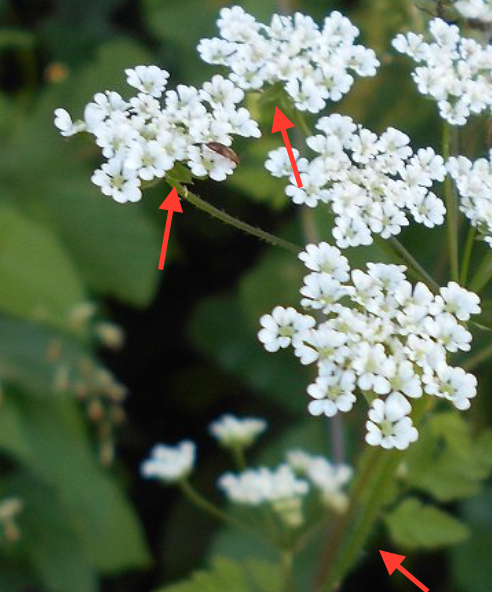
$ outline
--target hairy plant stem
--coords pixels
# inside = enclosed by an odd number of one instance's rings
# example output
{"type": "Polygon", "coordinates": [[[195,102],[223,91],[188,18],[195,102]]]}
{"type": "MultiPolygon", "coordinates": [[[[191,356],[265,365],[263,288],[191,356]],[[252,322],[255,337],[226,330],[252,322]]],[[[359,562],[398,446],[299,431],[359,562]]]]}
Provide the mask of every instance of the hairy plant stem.
{"type": "MultiPolygon", "coordinates": [[[[446,210],[447,210],[447,222],[448,242],[451,278],[458,283],[460,278],[459,269],[459,259],[458,254],[459,248],[458,229],[458,213],[459,215],[458,205],[451,178],[447,175],[444,182],[446,210]]],[[[443,157],[446,161],[450,158],[451,132],[451,127],[446,121],[443,125],[443,134],[442,145],[443,157]]]]}
{"type": "MultiPolygon", "coordinates": [[[[380,448],[368,447],[362,453],[351,491],[349,506],[346,512],[339,517],[320,555],[318,572],[312,590],[316,592],[335,592],[344,578],[357,562],[382,510],[392,501],[391,485],[402,457],[402,452],[394,450],[390,451],[380,448]]],[[[417,425],[427,409],[428,403],[424,397],[414,403],[413,421],[417,425]]]]}
{"type": "Polygon", "coordinates": [[[236,218],[214,206],[207,202],[190,191],[187,187],[176,184],[176,188],[180,196],[192,204],[199,209],[206,212],[213,217],[240,230],[272,245],[281,247],[293,253],[298,254],[302,249],[297,245],[251,225],[236,218]]]}
{"type": "Polygon", "coordinates": [[[333,592],[351,568],[357,562],[359,555],[386,500],[386,491],[394,476],[400,457],[397,453],[375,448],[367,448],[363,454],[360,462],[347,511],[339,517],[321,554],[313,592],[333,592]]]}

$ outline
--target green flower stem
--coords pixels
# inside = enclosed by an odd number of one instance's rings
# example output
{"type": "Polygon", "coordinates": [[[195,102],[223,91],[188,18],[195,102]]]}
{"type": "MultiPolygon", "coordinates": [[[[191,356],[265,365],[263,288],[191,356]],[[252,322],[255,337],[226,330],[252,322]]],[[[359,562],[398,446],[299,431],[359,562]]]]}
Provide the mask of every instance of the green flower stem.
{"type": "Polygon", "coordinates": [[[225,223],[230,225],[244,232],[273,245],[278,246],[297,254],[303,249],[295,244],[260,229],[238,219],[212,205],[188,190],[185,186],[181,186],[177,184],[176,187],[180,196],[192,204],[199,209],[220,220],[225,223]]]}
{"type": "Polygon", "coordinates": [[[292,592],[295,588],[295,584],[293,574],[293,566],[294,556],[292,550],[287,549],[282,552],[281,556],[282,576],[282,580],[283,584],[282,588],[283,592],[292,592]]]}
{"type": "Polygon", "coordinates": [[[178,484],[182,492],[189,501],[199,509],[203,511],[207,514],[225,525],[244,532],[260,540],[270,549],[273,543],[257,531],[219,508],[209,501],[196,490],[192,486],[187,479],[178,484]]]}
{"type": "Polygon", "coordinates": [[[230,451],[237,469],[238,471],[243,471],[247,468],[247,464],[245,452],[243,447],[234,446],[230,448],[230,451]]]}
{"type": "MultiPolygon", "coordinates": [[[[458,234],[458,205],[451,178],[447,175],[445,179],[445,199],[447,214],[447,220],[448,242],[451,272],[451,276],[454,281],[459,282],[459,266],[458,251],[459,247],[458,234]]],[[[447,161],[450,156],[450,145],[451,127],[446,121],[443,126],[443,158],[447,161]]]]}
{"type": "Polygon", "coordinates": [[[386,492],[394,476],[399,460],[399,453],[391,452],[376,448],[367,448],[362,456],[357,478],[354,483],[349,506],[346,512],[339,517],[321,554],[318,571],[313,590],[317,592],[333,592],[348,572],[358,560],[360,552],[372,529],[386,500],[386,492]]]}
{"type": "Polygon", "coordinates": [[[386,240],[378,238],[376,239],[378,244],[386,251],[397,255],[408,267],[410,272],[412,272],[415,277],[424,283],[434,292],[439,292],[439,286],[435,280],[430,275],[409,252],[395,237],[391,237],[390,239],[386,240]]]}
{"type": "Polygon", "coordinates": [[[476,230],[474,226],[470,225],[463,254],[461,263],[460,278],[460,286],[466,286],[468,278],[469,267],[475,238],[476,230]]]}
{"type": "Polygon", "coordinates": [[[484,258],[481,264],[477,270],[470,284],[470,289],[475,292],[479,292],[485,287],[492,277],[492,253],[488,253],[484,258]]]}
{"type": "MultiPolygon", "coordinates": [[[[382,511],[392,500],[392,484],[403,453],[395,450],[389,451],[379,448],[367,447],[361,457],[351,491],[349,506],[346,512],[340,516],[332,531],[320,556],[318,572],[312,592],[335,592],[343,580],[359,559],[363,549],[382,511]]],[[[414,403],[413,421],[417,426],[428,407],[428,403],[424,397],[414,403]]]]}

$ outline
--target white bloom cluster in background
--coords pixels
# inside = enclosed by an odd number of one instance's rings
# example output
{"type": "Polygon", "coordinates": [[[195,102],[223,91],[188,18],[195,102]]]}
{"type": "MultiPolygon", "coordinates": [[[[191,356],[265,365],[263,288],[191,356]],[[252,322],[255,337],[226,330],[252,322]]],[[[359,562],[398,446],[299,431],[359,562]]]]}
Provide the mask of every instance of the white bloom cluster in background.
{"type": "Polygon", "coordinates": [[[267,425],[264,420],[256,418],[240,418],[230,415],[225,415],[211,424],[209,430],[212,436],[225,448],[238,449],[244,449],[248,448],[254,444],[259,436],[266,430],[267,425]]]}
{"type": "Polygon", "coordinates": [[[321,505],[337,512],[343,512],[347,508],[348,498],[345,489],[353,474],[352,468],[344,464],[334,465],[325,457],[312,455],[300,449],[287,452],[286,461],[274,469],[262,467],[255,469],[248,469],[237,474],[227,473],[220,478],[219,486],[225,493],[230,501],[239,505],[254,507],[268,504],[279,516],[284,523],[291,527],[297,527],[304,523],[304,513],[303,502],[311,492],[319,497],[321,505]]]}
{"type": "Polygon", "coordinates": [[[231,70],[230,79],[244,90],[261,89],[266,84],[281,83],[299,110],[317,113],[325,107],[328,100],[337,101],[350,90],[354,82],[354,74],[364,77],[375,75],[379,63],[373,50],[354,43],[359,34],[358,29],[345,17],[338,12],[332,12],[324,21],[321,30],[311,17],[296,13],[294,17],[273,15],[269,26],[261,23],[238,6],[222,9],[218,23],[220,37],[202,40],[197,48],[203,60],[210,64],[225,66],[231,70]]]}
{"type": "Polygon", "coordinates": [[[487,158],[483,158],[473,161],[463,156],[451,157],[448,162],[447,166],[450,176],[454,179],[460,199],[459,206],[461,210],[475,227],[487,243],[492,247],[492,150],[487,158]]]}
{"type": "Polygon", "coordinates": [[[411,284],[406,278],[404,266],[368,263],[367,270],[350,270],[348,261],[336,247],[322,243],[309,245],[300,257],[310,272],[305,278],[301,291],[301,305],[308,313],[316,313],[316,317],[280,307],[261,318],[260,340],[269,352],[291,346],[302,364],[317,364],[318,378],[307,390],[311,398],[308,408],[312,415],[332,417],[339,412],[350,411],[361,393],[370,403],[366,440],[370,444],[389,448],[406,449],[418,435],[410,416],[412,408],[410,401],[426,394],[448,400],[459,410],[470,408],[470,401],[476,394],[477,382],[475,376],[449,364],[447,354],[469,350],[472,337],[464,323],[480,311],[478,296],[451,282],[435,295],[423,283],[411,284]]]}
{"type": "Polygon", "coordinates": [[[430,148],[421,149],[414,153],[407,135],[393,128],[388,128],[380,137],[354,122],[350,117],[336,114],[319,119],[315,128],[322,133],[307,138],[306,143],[317,155],[312,161],[300,157],[297,161],[304,187],[299,188],[292,173],[286,149],[280,148],[269,153],[265,166],[273,176],[289,178],[291,184],[286,187],[286,193],[294,203],[315,207],[322,203],[328,204],[335,215],[335,226],[332,234],[340,248],[372,244],[374,234],[387,238],[400,232],[402,227],[409,224],[409,218],[430,228],[443,223],[445,214],[445,205],[431,190],[433,183],[444,179],[446,172],[443,159],[430,148]]]}
{"type": "Polygon", "coordinates": [[[150,458],[142,464],[142,475],[147,478],[159,479],[165,483],[171,484],[180,482],[187,478],[194,468],[196,456],[196,448],[194,443],[190,441],[184,441],[175,446],[157,445],[152,449],[150,458]]]}
{"type": "Polygon", "coordinates": [[[413,71],[412,76],[420,92],[433,98],[438,104],[440,116],[453,125],[464,125],[472,114],[478,114],[492,107],[492,45],[482,46],[477,40],[460,36],[459,28],[440,19],[433,19],[429,25],[431,41],[427,42],[423,35],[412,33],[397,36],[392,42],[396,50],[411,57],[419,66],[413,71]]]}
{"type": "Polygon", "coordinates": [[[492,22],[492,4],[491,0],[459,0],[454,3],[454,6],[459,13],[464,17],[468,19],[481,21],[485,23],[489,23],[492,22]]]}
{"type": "MultiPolygon", "coordinates": [[[[305,502],[310,494],[315,494],[318,508],[328,508],[336,512],[343,512],[347,507],[348,499],[345,489],[353,474],[352,468],[345,464],[333,464],[325,457],[312,455],[300,449],[287,451],[286,460],[273,469],[263,466],[256,468],[247,468],[237,473],[228,472],[219,477],[218,484],[230,503],[252,509],[265,506],[272,510],[282,523],[289,528],[297,528],[303,526],[306,522],[305,502]]],[[[152,449],[150,458],[142,463],[142,476],[149,478],[155,478],[167,484],[181,484],[190,475],[195,463],[195,445],[188,440],[174,446],[157,445],[152,449]]],[[[266,421],[258,418],[240,418],[230,415],[226,415],[209,425],[209,432],[221,445],[230,448],[241,446],[248,448],[267,427],[266,421]]]]}
{"type": "Polygon", "coordinates": [[[246,137],[257,137],[261,135],[258,126],[246,108],[237,106],[244,99],[244,93],[235,83],[218,75],[198,88],[179,84],[175,90],[166,90],[169,73],[155,66],[139,66],[126,70],[128,84],[139,92],[127,101],[116,92],[110,91],[96,94],[93,101],[86,106],[83,121],[73,122],[71,116],[63,109],[55,110],[55,125],[65,137],[84,131],[93,135],[106,161],[92,176],[93,183],[100,187],[103,193],[120,203],[140,201],[142,183],[162,178],[179,162],[186,165],[195,177],[207,177],[220,182],[233,172],[236,163],[206,145],[214,141],[230,147],[234,135],[246,137]]]}

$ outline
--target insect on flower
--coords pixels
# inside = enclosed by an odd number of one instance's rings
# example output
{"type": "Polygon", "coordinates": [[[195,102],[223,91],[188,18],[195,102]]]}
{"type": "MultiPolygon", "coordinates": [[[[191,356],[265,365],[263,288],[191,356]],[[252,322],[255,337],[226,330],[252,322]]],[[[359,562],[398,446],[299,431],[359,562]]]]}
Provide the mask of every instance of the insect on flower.
{"type": "Polygon", "coordinates": [[[210,142],[206,144],[209,149],[234,162],[236,165],[240,165],[240,160],[237,154],[230,148],[218,142],[210,142]]]}

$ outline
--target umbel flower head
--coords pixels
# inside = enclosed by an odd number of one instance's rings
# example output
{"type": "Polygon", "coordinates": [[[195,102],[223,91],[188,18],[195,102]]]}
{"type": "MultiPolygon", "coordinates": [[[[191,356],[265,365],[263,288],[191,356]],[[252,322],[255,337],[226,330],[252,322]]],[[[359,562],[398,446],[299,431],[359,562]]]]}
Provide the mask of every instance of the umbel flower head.
{"type": "Polygon", "coordinates": [[[420,93],[429,96],[437,102],[440,116],[453,125],[464,125],[472,114],[479,114],[492,108],[492,45],[483,46],[476,40],[461,36],[459,28],[438,18],[431,21],[429,25],[431,41],[427,42],[423,35],[412,33],[397,36],[392,43],[396,50],[411,57],[419,66],[411,73],[420,93]]]}
{"type": "Polygon", "coordinates": [[[398,234],[411,219],[430,228],[443,223],[445,212],[444,203],[431,190],[433,183],[444,179],[446,171],[442,157],[437,155],[432,148],[420,149],[415,154],[410,146],[410,137],[395,128],[388,128],[380,137],[356,123],[349,117],[336,114],[319,119],[315,127],[320,133],[307,138],[306,143],[317,156],[311,161],[301,157],[297,162],[303,183],[302,189],[298,187],[290,167],[286,148],[271,151],[265,165],[272,176],[289,178],[290,182],[285,191],[294,203],[315,207],[326,203],[335,215],[335,226],[333,233],[339,248],[372,244],[374,233],[384,238],[398,234]]]}
{"type": "Polygon", "coordinates": [[[307,407],[312,415],[332,417],[340,412],[349,412],[362,394],[370,403],[366,440],[370,444],[390,448],[405,449],[419,436],[411,418],[412,401],[425,395],[447,399],[459,410],[468,409],[476,391],[477,382],[475,376],[449,364],[449,353],[469,350],[472,337],[464,323],[480,311],[478,296],[451,282],[434,295],[422,282],[412,285],[406,278],[404,266],[368,263],[366,271],[355,269],[351,271],[347,260],[336,247],[323,243],[319,245],[308,245],[300,257],[310,272],[305,278],[301,293],[301,305],[307,313],[277,307],[272,315],[262,316],[259,338],[268,352],[291,346],[302,365],[316,364],[318,373],[317,380],[306,389],[312,400],[307,407]]]}
{"type": "Polygon", "coordinates": [[[296,13],[293,17],[274,14],[269,25],[257,22],[255,18],[238,6],[221,9],[218,24],[221,37],[201,40],[198,49],[202,59],[207,63],[225,66],[231,70],[230,79],[242,89],[261,89],[267,84],[281,83],[299,110],[317,113],[325,107],[328,100],[339,101],[350,89],[354,82],[354,74],[364,77],[375,75],[379,63],[373,51],[354,43],[360,32],[349,20],[338,12],[333,12],[325,19],[321,30],[311,17],[296,13]]]}
{"type": "Polygon", "coordinates": [[[461,210],[487,243],[492,247],[492,150],[487,158],[482,158],[472,161],[462,156],[450,158],[447,164],[448,172],[455,182],[460,199],[459,206],[461,210]]]}
{"type": "Polygon", "coordinates": [[[178,163],[183,163],[195,177],[207,177],[220,182],[233,172],[236,163],[206,145],[214,141],[230,147],[233,136],[256,137],[261,136],[257,123],[252,120],[248,109],[238,106],[245,93],[231,81],[217,75],[200,88],[179,84],[175,90],[166,90],[169,73],[154,66],[138,66],[126,71],[128,84],[139,92],[127,101],[114,91],[96,94],[93,101],[86,106],[83,120],[73,122],[69,114],[63,109],[55,110],[55,125],[65,137],[85,131],[93,136],[106,161],[92,176],[93,183],[100,187],[103,194],[111,197],[119,203],[140,201],[142,184],[164,177],[178,163]]]}

